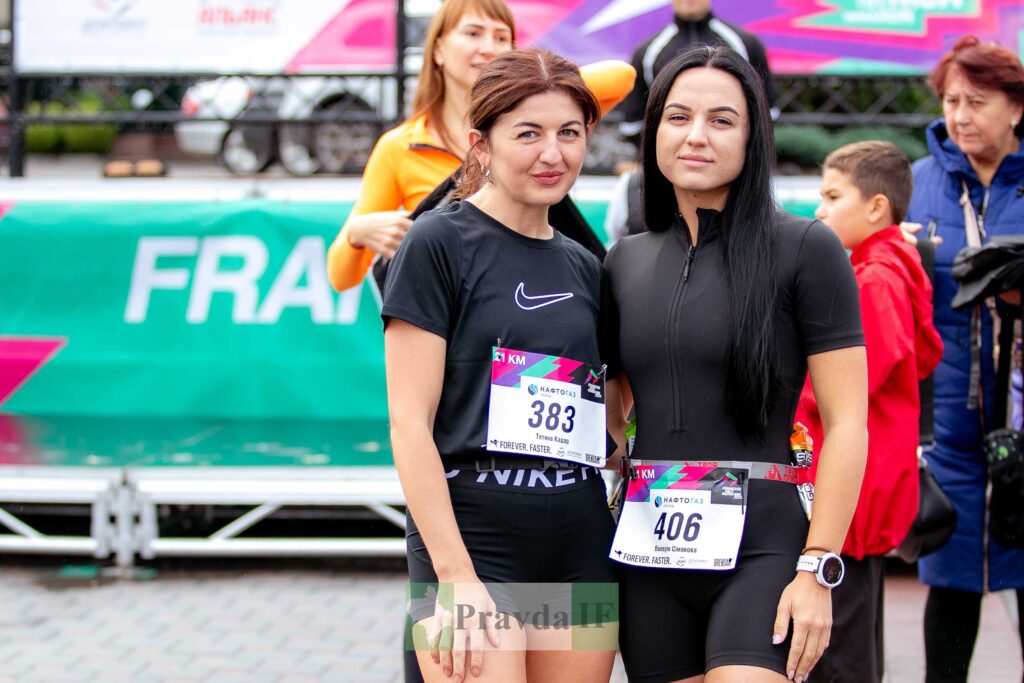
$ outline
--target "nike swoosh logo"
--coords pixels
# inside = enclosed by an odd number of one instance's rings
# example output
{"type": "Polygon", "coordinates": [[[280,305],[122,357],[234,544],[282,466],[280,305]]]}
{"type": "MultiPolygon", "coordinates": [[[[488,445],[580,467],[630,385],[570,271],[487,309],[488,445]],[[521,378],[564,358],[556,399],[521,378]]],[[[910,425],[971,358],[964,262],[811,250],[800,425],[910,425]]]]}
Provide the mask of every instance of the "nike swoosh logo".
{"type": "Polygon", "coordinates": [[[515,302],[522,310],[533,310],[556,303],[572,298],[574,296],[573,292],[548,294],[532,296],[525,294],[524,287],[524,283],[520,282],[515,292],[515,302]]]}

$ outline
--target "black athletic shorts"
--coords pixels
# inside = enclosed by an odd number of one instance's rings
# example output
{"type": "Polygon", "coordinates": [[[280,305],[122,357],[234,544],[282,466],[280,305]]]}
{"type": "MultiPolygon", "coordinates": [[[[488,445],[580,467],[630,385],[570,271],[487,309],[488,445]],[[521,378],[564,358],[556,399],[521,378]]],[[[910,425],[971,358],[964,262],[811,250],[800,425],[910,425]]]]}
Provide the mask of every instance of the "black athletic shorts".
{"type": "Polygon", "coordinates": [[[704,674],[712,668],[727,665],[759,666],[785,675],[792,629],[788,629],[786,641],[776,646],[772,642],[777,607],[783,590],[795,577],[795,566],[809,528],[792,486],[784,483],[752,481],[745,528],[736,568],[728,571],[657,569],[619,565],[620,595],[620,649],[630,683],[662,683],[704,674]]]}
{"type": "MultiPolygon", "coordinates": [[[[464,470],[455,475],[449,470],[449,489],[455,518],[479,579],[486,584],[524,583],[539,584],[606,584],[595,590],[607,597],[608,585],[615,582],[615,566],[608,558],[614,526],[608,507],[604,483],[599,471],[588,466],[569,470],[509,470],[486,473],[464,470]]],[[[414,623],[434,614],[434,601],[421,588],[438,582],[424,543],[411,516],[407,515],[406,541],[409,575],[414,590],[408,611],[414,623]]],[[[523,595],[489,586],[498,611],[513,615],[523,610],[523,595]]],[[[576,589],[572,596],[578,600],[582,594],[576,589]]]]}

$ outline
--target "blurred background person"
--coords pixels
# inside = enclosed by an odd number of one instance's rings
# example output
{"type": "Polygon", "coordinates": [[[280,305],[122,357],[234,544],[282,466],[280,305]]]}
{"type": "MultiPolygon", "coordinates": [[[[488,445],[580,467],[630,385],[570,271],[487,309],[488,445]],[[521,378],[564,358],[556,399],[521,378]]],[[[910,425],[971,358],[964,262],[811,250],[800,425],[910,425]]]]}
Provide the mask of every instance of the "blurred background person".
{"type": "MultiPolygon", "coordinates": [[[[620,133],[626,138],[638,143],[650,86],[659,72],[681,51],[704,44],[729,47],[741,55],[753,66],[763,80],[769,105],[774,103],[775,95],[765,49],[762,43],[752,34],[736,25],[715,16],[711,9],[711,0],[673,0],[673,22],[637,46],[631,61],[638,75],[632,90],[619,107],[625,119],[620,125],[620,133]]],[[[773,120],[777,114],[773,108],[773,120]]]]}
{"type": "Polygon", "coordinates": [[[943,117],[926,130],[930,156],[914,163],[914,191],[907,218],[927,227],[928,235],[942,237],[936,252],[935,282],[936,296],[935,322],[946,349],[935,373],[935,447],[928,455],[929,466],[957,509],[959,520],[953,537],[944,548],[919,560],[920,580],[930,587],[924,622],[927,682],[965,681],[979,626],[982,595],[989,590],[1016,590],[1018,607],[1024,607],[1024,550],[1003,548],[990,537],[988,528],[987,471],[982,439],[992,425],[996,378],[993,360],[992,316],[985,306],[968,313],[952,310],[951,303],[957,288],[951,276],[952,260],[961,249],[997,236],[1024,232],[1024,152],[1020,149],[1024,128],[1024,69],[1018,56],[994,43],[983,43],[973,36],[965,36],[944,56],[928,80],[942,102],[943,117]]]}
{"type": "MultiPolygon", "coordinates": [[[[775,93],[764,46],[754,35],[736,25],[716,17],[711,10],[711,0],[673,0],[673,22],[657,34],[642,42],[634,51],[631,62],[636,71],[636,84],[619,106],[623,119],[619,126],[620,135],[639,146],[639,138],[650,86],[656,76],[679,52],[702,44],[728,46],[741,55],[753,66],[762,79],[769,106],[775,101],[775,93]]],[[[633,164],[629,163],[618,169],[622,173],[611,194],[604,227],[610,241],[614,242],[625,235],[644,231],[640,204],[640,181],[633,164]]],[[[773,107],[771,113],[773,121],[778,115],[778,110],[773,107]]]]}

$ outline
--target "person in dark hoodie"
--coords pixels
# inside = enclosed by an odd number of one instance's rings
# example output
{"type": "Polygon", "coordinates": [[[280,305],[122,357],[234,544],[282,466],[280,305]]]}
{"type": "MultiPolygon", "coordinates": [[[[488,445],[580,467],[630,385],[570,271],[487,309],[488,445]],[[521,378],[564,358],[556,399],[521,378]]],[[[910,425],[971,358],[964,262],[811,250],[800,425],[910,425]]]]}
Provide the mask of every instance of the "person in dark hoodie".
{"type": "MultiPolygon", "coordinates": [[[[869,400],[867,465],[858,504],[841,553],[847,572],[842,584],[833,590],[833,633],[829,647],[811,674],[813,683],[880,683],[883,676],[883,650],[884,556],[902,542],[918,510],[919,381],[931,374],[942,356],[942,343],[932,321],[932,288],[916,248],[905,242],[898,225],[904,217],[913,188],[910,160],[890,142],[866,141],[840,147],[826,158],[817,218],[834,231],[850,253],[858,288],[867,355],[869,400]]],[[[810,381],[805,384],[796,419],[806,425],[815,444],[821,444],[822,426],[810,381]]]]}
{"type": "MultiPolygon", "coordinates": [[[[638,142],[650,87],[657,75],[680,52],[702,45],[725,46],[737,52],[753,66],[763,81],[767,100],[770,106],[776,99],[765,48],[757,37],[732,23],[723,20],[712,14],[710,0],[673,0],[673,22],[635,48],[631,62],[636,71],[636,79],[633,89],[617,108],[624,115],[620,127],[621,136],[638,142]]],[[[778,113],[772,109],[773,120],[778,113]]]]}

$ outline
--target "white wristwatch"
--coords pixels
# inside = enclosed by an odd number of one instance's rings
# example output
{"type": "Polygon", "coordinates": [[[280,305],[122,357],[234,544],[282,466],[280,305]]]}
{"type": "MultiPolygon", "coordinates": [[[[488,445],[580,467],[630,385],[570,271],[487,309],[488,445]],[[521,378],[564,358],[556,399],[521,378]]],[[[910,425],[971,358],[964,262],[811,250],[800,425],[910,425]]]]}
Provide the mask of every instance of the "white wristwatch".
{"type": "Polygon", "coordinates": [[[819,556],[800,555],[795,569],[813,573],[818,583],[823,586],[830,589],[834,588],[842,582],[845,572],[845,566],[841,558],[834,553],[829,552],[819,556]]]}

